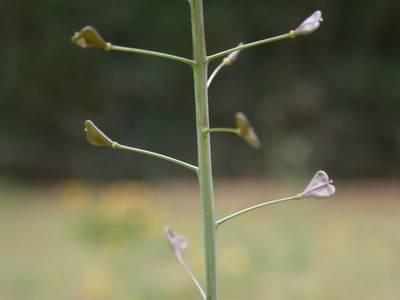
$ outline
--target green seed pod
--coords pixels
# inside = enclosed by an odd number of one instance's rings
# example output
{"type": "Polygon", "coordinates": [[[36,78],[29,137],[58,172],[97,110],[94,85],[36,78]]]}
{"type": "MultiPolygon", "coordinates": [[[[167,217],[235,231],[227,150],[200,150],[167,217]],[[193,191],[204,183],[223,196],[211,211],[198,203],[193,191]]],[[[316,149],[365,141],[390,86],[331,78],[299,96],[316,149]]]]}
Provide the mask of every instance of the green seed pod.
{"type": "Polygon", "coordinates": [[[236,114],[236,126],[238,130],[238,135],[244,139],[249,145],[258,150],[261,146],[259,139],[253,128],[250,124],[247,118],[243,113],[239,112],[237,113],[236,114]]]}
{"type": "Polygon", "coordinates": [[[92,121],[88,120],[86,121],[85,122],[85,130],[88,143],[95,146],[102,147],[112,147],[114,142],[107,136],[98,128],[96,126],[92,121]]]}
{"type": "Polygon", "coordinates": [[[86,26],[79,32],[75,32],[74,36],[71,38],[71,42],[77,45],[82,48],[101,48],[105,49],[107,48],[107,44],[100,34],[99,34],[97,30],[91,26],[86,26]]]}

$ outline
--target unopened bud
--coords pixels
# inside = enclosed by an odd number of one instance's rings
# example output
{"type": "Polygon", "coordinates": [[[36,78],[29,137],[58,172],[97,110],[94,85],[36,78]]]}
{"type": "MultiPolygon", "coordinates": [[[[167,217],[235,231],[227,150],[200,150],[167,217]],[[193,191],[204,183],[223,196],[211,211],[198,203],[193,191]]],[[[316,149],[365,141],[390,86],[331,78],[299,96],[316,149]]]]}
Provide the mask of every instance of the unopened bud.
{"type": "Polygon", "coordinates": [[[254,148],[259,149],[261,145],[258,137],[254,130],[254,129],[250,124],[247,118],[243,113],[239,112],[237,113],[236,114],[236,126],[238,131],[238,135],[244,139],[248,144],[254,148]]]}
{"type": "Polygon", "coordinates": [[[86,121],[85,122],[85,127],[86,137],[89,144],[100,147],[113,147],[114,142],[107,136],[98,128],[96,126],[92,121],[88,120],[86,121]]]}
{"type": "Polygon", "coordinates": [[[91,47],[107,49],[107,44],[100,34],[99,34],[97,30],[91,26],[85,26],[81,31],[77,32],[76,31],[74,35],[71,39],[71,42],[83,48],[89,48],[91,47]]]}
{"type": "Polygon", "coordinates": [[[318,29],[320,25],[320,24],[323,20],[322,17],[322,13],[320,10],[316,11],[309,17],[298,27],[291,33],[295,36],[300,35],[307,35],[312,33],[318,29]]]}
{"type": "Polygon", "coordinates": [[[326,198],[334,195],[336,190],[332,180],[330,180],[328,175],[326,172],[319,170],[314,176],[308,185],[305,189],[299,196],[301,198],[326,198]]]}
{"type": "MultiPolygon", "coordinates": [[[[231,65],[237,60],[241,51],[242,50],[236,50],[228,55],[228,56],[223,59],[224,65],[230,66],[231,65]]],[[[241,43],[237,46],[239,47],[243,45],[243,43],[241,43]]]]}

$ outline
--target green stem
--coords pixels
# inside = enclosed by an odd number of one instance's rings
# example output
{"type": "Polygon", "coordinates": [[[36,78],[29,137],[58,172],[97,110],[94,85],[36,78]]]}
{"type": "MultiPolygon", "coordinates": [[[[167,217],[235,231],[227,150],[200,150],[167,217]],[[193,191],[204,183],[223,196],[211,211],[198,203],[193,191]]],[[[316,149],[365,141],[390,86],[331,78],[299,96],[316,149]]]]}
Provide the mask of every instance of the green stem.
{"type": "Polygon", "coordinates": [[[178,260],[179,262],[183,268],[186,273],[190,278],[193,282],[199,291],[201,295],[204,300],[206,299],[206,295],[200,283],[190,269],[183,260],[179,259],[178,260]]]}
{"type": "Polygon", "coordinates": [[[226,62],[224,61],[222,61],[213,72],[209,78],[207,82],[207,87],[209,88],[212,82],[215,77],[219,72],[226,64],[226,62]]]}
{"type": "Polygon", "coordinates": [[[217,271],[216,248],[216,240],[215,213],[213,189],[212,168],[210,142],[210,134],[203,134],[203,131],[209,129],[208,91],[207,88],[207,71],[208,67],[205,40],[203,10],[203,4],[202,0],[190,0],[192,32],[193,50],[194,59],[195,63],[193,67],[195,95],[196,113],[196,120],[199,168],[198,172],[200,193],[202,206],[203,228],[205,255],[206,287],[206,300],[218,300],[218,294],[217,271]]]}
{"type": "Polygon", "coordinates": [[[216,59],[227,55],[233,52],[238,50],[242,50],[253,47],[261,45],[268,43],[274,42],[290,38],[294,38],[295,37],[292,31],[288,33],[284,34],[274,37],[265,39],[250,43],[235,47],[215,54],[211,55],[207,57],[207,62],[209,62],[216,59]]]}
{"type": "Polygon", "coordinates": [[[163,53],[154,51],[140,49],[127,47],[117,46],[108,43],[106,49],[108,51],[118,51],[136,54],[140,54],[158,57],[170,60],[172,60],[185,63],[193,66],[196,63],[192,60],[177,56],[163,53]]]}
{"type": "Polygon", "coordinates": [[[237,135],[239,134],[239,130],[234,128],[211,128],[204,131],[206,133],[232,133],[237,135]]]}
{"type": "Polygon", "coordinates": [[[241,215],[262,207],[287,201],[302,199],[300,195],[295,195],[295,196],[284,198],[279,199],[262,203],[257,205],[252,206],[234,213],[227,216],[218,220],[216,224],[217,227],[226,222],[232,219],[241,215]]]}
{"type": "Polygon", "coordinates": [[[127,151],[140,153],[160,159],[168,161],[177,165],[182,166],[196,173],[198,172],[198,167],[171,157],[154,152],[149,151],[137,148],[121,145],[118,143],[114,142],[112,146],[113,149],[115,149],[127,151]]]}

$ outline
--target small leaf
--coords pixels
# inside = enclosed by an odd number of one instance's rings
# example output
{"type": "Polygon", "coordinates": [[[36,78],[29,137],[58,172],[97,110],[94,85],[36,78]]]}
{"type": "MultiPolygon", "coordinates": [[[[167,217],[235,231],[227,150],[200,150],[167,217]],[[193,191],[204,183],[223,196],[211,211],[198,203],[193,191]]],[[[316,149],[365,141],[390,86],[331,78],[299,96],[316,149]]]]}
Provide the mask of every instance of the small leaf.
{"type": "Polygon", "coordinates": [[[308,185],[305,189],[299,196],[302,198],[326,198],[334,195],[336,190],[335,186],[331,183],[334,181],[330,180],[328,175],[326,172],[319,170],[314,176],[308,185]]]}
{"type": "Polygon", "coordinates": [[[254,128],[250,126],[250,124],[247,118],[243,113],[239,112],[237,113],[236,114],[236,126],[238,130],[238,135],[244,139],[248,144],[254,148],[259,149],[261,145],[258,137],[254,130],[254,128]]]}
{"type": "Polygon", "coordinates": [[[183,256],[186,249],[188,248],[189,244],[188,240],[182,236],[178,235],[177,235],[173,232],[171,228],[167,227],[165,229],[165,234],[168,240],[172,250],[179,261],[183,262],[183,256]]]}
{"type": "Polygon", "coordinates": [[[91,26],[86,26],[79,32],[75,32],[74,36],[71,38],[71,42],[83,48],[89,48],[91,47],[107,49],[107,44],[100,34],[99,34],[97,30],[91,26]]]}
{"type": "Polygon", "coordinates": [[[316,11],[301,24],[298,28],[293,31],[295,35],[307,35],[312,33],[318,29],[320,25],[321,22],[323,21],[322,16],[322,12],[318,10],[319,11],[316,11]]]}
{"type": "Polygon", "coordinates": [[[85,122],[85,130],[88,143],[95,146],[104,147],[112,147],[112,146],[114,142],[108,137],[98,128],[96,126],[92,121],[88,120],[86,121],[85,122]]]}

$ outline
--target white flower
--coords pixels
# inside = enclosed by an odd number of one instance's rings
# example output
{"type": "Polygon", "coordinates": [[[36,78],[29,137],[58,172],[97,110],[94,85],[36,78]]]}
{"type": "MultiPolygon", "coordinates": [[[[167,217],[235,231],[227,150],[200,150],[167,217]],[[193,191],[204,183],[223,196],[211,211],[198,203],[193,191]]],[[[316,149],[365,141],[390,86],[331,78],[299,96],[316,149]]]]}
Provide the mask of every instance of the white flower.
{"type": "Polygon", "coordinates": [[[300,35],[307,35],[312,33],[318,29],[320,25],[320,24],[323,20],[322,17],[322,13],[320,10],[316,11],[309,17],[299,26],[293,31],[292,31],[295,36],[300,35]]]}
{"type": "Polygon", "coordinates": [[[328,175],[326,172],[319,170],[314,176],[308,185],[305,189],[299,196],[301,198],[324,198],[329,197],[335,194],[336,189],[334,185],[332,180],[330,180],[328,175]]]}

